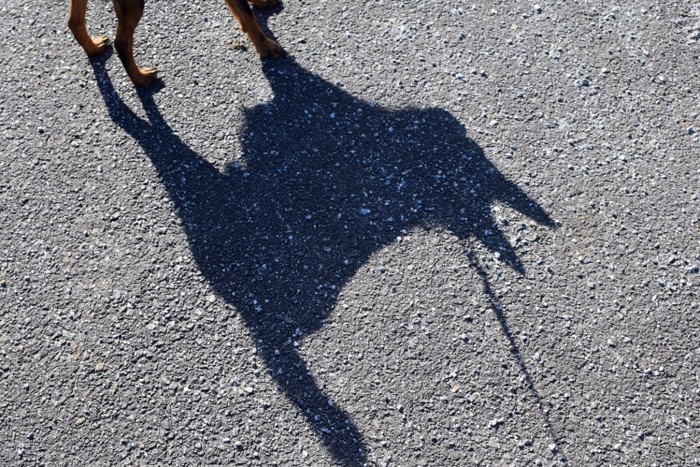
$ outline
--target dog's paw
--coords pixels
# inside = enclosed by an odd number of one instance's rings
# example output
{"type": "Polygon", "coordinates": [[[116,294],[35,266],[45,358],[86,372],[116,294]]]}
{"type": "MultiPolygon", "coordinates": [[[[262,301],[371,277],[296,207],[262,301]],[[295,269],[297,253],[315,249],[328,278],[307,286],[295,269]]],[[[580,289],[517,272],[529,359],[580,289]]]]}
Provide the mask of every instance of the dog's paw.
{"type": "Polygon", "coordinates": [[[136,86],[141,87],[145,87],[150,85],[158,79],[157,74],[157,68],[153,67],[139,69],[139,74],[131,77],[132,81],[136,86]]]}
{"type": "Polygon", "coordinates": [[[102,36],[100,37],[90,39],[92,44],[85,48],[86,52],[88,56],[94,56],[99,55],[105,52],[111,42],[107,36],[102,36]]]}
{"type": "Polygon", "coordinates": [[[256,44],[256,49],[260,56],[264,58],[277,58],[282,57],[286,55],[286,51],[275,41],[269,38],[265,37],[260,43],[261,44],[256,44]]]}

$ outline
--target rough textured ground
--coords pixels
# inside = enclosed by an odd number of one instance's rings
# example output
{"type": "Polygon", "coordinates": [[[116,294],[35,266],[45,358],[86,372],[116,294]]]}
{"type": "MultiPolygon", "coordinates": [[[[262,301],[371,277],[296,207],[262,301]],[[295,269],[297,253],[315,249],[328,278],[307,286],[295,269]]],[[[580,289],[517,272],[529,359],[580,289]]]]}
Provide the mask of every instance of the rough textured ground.
{"type": "MultiPolygon", "coordinates": [[[[558,465],[698,465],[700,461],[700,95],[700,4],[695,1],[476,2],[291,0],[259,18],[291,55],[285,60],[262,63],[219,0],[150,0],[136,38],[138,62],[159,67],[165,86],[137,94],[113,53],[89,62],[65,26],[68,2],[5,0],[0,7],[0,131],[0,465],[558,465]]],[[[92,32],[113,36],[115,21],[110,5],[93,0],[88,16],[92,32]]]]}

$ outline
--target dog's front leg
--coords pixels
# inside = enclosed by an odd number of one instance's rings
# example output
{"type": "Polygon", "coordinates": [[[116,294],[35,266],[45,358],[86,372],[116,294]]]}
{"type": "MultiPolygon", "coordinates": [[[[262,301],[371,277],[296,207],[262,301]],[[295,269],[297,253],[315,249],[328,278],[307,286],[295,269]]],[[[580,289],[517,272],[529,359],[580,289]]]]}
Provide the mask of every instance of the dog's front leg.
{"type": "MultiPolygon", "coordinates": [[[[246,0],[225,0],[228,6],[238,23],[242,31],[247,34],[253,43],[258,53],[261,57],[271,57],[276,58],[285,55],[284,49],[276,42],[265,35],[258,24],[248,3],[246,0]]],[[[250,0],[255,6],[273,6],[277,4],[277,0],[250,0]]]]}
{"type": "Polygon", "coordinates": [[[105,51],[109,44],[109,40],[105,35],[94,39],[89,34],[86,25],[86,12],[88,0],[70,0],[68,26],[72,32],[77,41],[89,56],[99,55],[105,51]]]}
{"type": "Polygon", "coordinates": [[[118,21],[117,32],[115,40],[115,47],[119,57],[133,83],[137,86],[149,86],[157,77],[157,72],[156,68],[139,68],[136,64],[134,57],[133,47],[134,39],[134,32],[143,14],[144,8],[144,0],[113,0],[113,4],[118,21]]]}

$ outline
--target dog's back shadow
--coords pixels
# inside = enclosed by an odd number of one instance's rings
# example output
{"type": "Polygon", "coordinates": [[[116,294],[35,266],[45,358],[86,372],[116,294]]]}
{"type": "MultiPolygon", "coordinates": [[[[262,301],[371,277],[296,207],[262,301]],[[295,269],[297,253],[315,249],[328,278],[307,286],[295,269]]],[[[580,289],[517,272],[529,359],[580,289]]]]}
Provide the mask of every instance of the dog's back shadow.
{"type": "MultiPolygon", "coordinates": [[[[519,188],[501,174],[453,116],[441,109],[412,109],[390,110],[357,98],[299,66],[293,58],[263,62],[263,71],[275,95],[271,101],[246,111],[242,142],[243,162],[230,165],[223,173],[181,141],[161,116],[150,91],[138,91],[148,118],[139,117],[118,97],[104,69],[104,59],[92,60],[100,91],[113,121],[133,137],[152,161],[183,222],[193,256],[206,279],[222,298],[234,305],[249,328],[269,372],[289,400],[298,408],[338,463],[359,466],[367,460],[361,434],[348,415],[321,391],[292,343],[319,329],[333,308],[339,292],[371,255],[414,228],[441,226],[464,240],[477,240],[518,273],[524,273],[523,265],[491,215],[491,205],[500,202],[547,226],[555,226],[550,216],[519,188]]],[[[504,332],[512,340],[503,317],[499,316],[504,332]]]]}

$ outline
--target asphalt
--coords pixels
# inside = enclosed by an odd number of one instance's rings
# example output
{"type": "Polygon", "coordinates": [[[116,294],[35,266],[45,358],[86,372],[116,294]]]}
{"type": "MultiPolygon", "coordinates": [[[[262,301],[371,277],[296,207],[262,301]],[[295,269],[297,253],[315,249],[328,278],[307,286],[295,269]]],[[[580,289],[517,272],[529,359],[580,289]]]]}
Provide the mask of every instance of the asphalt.
{"type": "MultiPolygon", "coordinates": [[[[668,2],[363,2],[291,1],[256,16],[288,53],[287,58],[261,61],[220,0],[150,0],[136,36],[137,62],[159,68],[159,84],[135,91],[113,50],[89,60],[66,27],[68,2],[6,0],[0,7],[0,131],[0,465],[260,465],[299,466],[606,465],[700,465],[700,4],[690,1],[668,2]]],[[[92,1],[87,22],[92,33],[113,35],[116,23],[110,4],[92,1]]]]}

